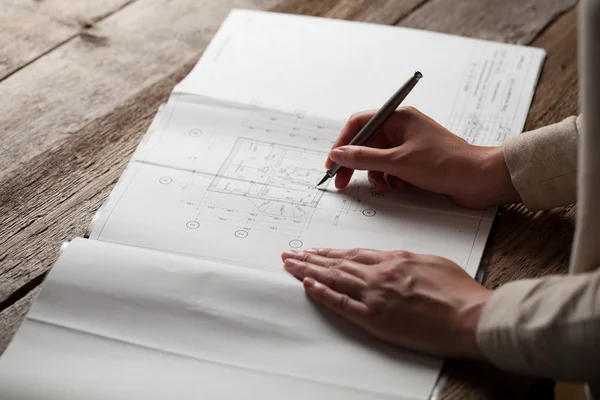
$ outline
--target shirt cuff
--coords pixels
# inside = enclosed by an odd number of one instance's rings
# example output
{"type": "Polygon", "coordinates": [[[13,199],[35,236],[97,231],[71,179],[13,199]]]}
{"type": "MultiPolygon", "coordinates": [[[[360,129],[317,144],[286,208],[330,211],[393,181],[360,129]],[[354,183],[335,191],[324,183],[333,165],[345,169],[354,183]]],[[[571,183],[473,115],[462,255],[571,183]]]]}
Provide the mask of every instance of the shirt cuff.
{"type": "Polygon", "coordinates": [[[581,115],[567,118],[561,122],[530,131],[509,139],[505,143],[505,159],[513,184],[520,196],[523,203],[529,210],[534,211],[572,204],[576,199],[577,168],[578,132],[582,120],[581,115]]]}

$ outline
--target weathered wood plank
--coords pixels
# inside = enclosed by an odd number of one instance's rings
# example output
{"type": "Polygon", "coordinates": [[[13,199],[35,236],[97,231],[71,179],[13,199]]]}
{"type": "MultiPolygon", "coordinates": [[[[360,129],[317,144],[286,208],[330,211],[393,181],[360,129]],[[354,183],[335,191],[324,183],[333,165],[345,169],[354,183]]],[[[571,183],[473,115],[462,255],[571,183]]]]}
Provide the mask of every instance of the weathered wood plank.
{"type": "Polygon", "coordinates": [[[363,21],[373,23],[388,24],[392,25],[408,15],[415,9],[426,2],[428,0],[373,0],[369,1],[365,0],[361,1],[351,0],[341,0],[332,9],[323,15],[324,17],[363,21]]]}
{"type": "Polygon", "coordinates": [[[352,20],[383,24],[394,24],[407,15],[413,10],[429,0],[309,0],[305,1],[286,2],[276,7],[271,11],[288,13],[309,15],[340,19],[352,20]]]}
{"type": "Polygon", "coordinates": [[[27,164],[28,174],[16,174],[1,183],[0,200],[0,216],[3,220],[2,230],[11,225],[11,219],[20,215],[30,220],[20,230],[12,231],[10,236],[1,235],[3,241],[0,245],[0,259],[2,263],[0,278],[0,299],[4,299],[20,286],[51,267],[63,242],[84,234],[93,216],[107,196],[126,165],[130,156],[153,117],[160,103],[167,98],[174,85],[184,77],[193,65],[193,61],[182,66],[168,76],[132,97],[103,117],[92,122],[61,145],[30,160],[27,164]]]}
{"type": "Polygon", "coordinates": [[[4,310],[0,311],[0,322],[1,320],[3,329],[0,330],[0,354],[2,354],[7,347],[10,341],[16,332],[27,313],[31,305],[39,293],[41,288],[36,288],[12,306],[4,310]]]}
{"type": "Polygon", "coordinates": [[[578,0],[490,0],[486,1],[478,0],[431,0],[398,24],[403,26],[484,39],[519,44],[528,44],[550,23],[563,13],[575,5],[578,0]]]}
{"type": "Polygon", "coordinates": [[[45,15],[57,20],[68,22],[84,19],[92,23],[96,22],[131,3],[136,0],[79,0],[75,1],[69,0],[1,0],[2,5],[10,4],[15,5],[38,14],[45,15]]]}
{"type": "Polygon", "coordinates": [[[0,0],[0,81],[7,76],[74,37],[83,30],[87,30],[92,27],[93,23],[103,18],[127,4],[133,0],[111,0],[97,1],[91,0],[81,1],[51,0],[42,2],[34,1],[0,0]]]}
{"type": "Polygon", "coordinates": [[[577,11],[573,9],[558,20],[542,35],[531,44],[547,50],[547,57],[526,125],[525,130],[534,129],[544,125],[557,122],[571,115],[578,115],[578,68],[577,43],[577,11]]]}

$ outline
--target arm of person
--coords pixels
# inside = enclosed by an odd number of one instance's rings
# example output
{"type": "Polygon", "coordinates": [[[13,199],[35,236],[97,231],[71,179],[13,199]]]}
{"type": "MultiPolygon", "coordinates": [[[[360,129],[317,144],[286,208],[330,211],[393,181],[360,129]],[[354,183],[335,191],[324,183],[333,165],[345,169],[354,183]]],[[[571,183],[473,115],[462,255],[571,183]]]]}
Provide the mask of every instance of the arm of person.
{"type": "Polygon", "coordinates": [[[522,202],[530,211],[534,211],[572,204],[576,199],[578,132],[581,128],[582,115],[569,117],[558,123],[527,132],[507,140],[504,146],[504,157],[513,184],[517,191],[522,202]]]}
{"type": "MultiPolygon", "coordinates": [[[[518,372],[570,380],[599,381],[599,369],[594,366],[600,344],[600,271],[565,277],[548,277],[510,283],[495,291],[484,288],[449,260],[403,252],[374,252],[370,250],[340,250],[318,249],[313,252],[284,253],[283,257],[287,271],[303,281],[307,292],[312,298],[385,340],[426,353],[461,358],[487,358],[500,367],[518,372]],[[403,323],[411,320],[410,327],[403,323]]],[[[392,182],[396,180],[447,195],[460,203],[482,207],[522,200],[531,211],[573,203],[575,199],[575,183],[579,117],[572,117],[553,125],[523,134],[500,148],[482,148],[470,145],[413,109],[404,109],[394,115],[368,147],[346,146],[347,141],[369,118],[368,113],[355,116],[347,125],[332,150],[328,164],[334,161],[344,166],[336,178],[336,186],[347,186],[355,169],[366,169],[373,186],[383,189],[384,175],[392,182]]]]}
{"type": "Polygon", "coordinates": [[[378,191],[384,191],[388,184],[401,188],[408,184],[430,191],[447,195],[458,204],[471,208],[484,208],[496,205],[522,202],[532,211],[573,203],[575,199],[578,134],[577,129],[582,117],[570,117],[561,122],[522,134],[507,141],[504,146],[490,147],[471,145],[414,108],[404,107],[395,112],[382,126],[374,137],[363,146],[351,146],[347,144],[373,115],[373,111],[358,113],[352,117],[343,129],[330,152],[326,167],[335,162],[342,166],[335,179],[336,188],[344,188],[349,184],[354,170],[367,170],[370,183],[378,191]]]}
{"type": "Polygon", "coordinates": [[[550,377],[557,379],[571,381],[600,382],[600,369],[597,364],[600,353],[600,268],[592,272],[566,276],[553,276],[535,279],[520,280],[506,284],[493,292],[483,309],[477,327],[476,335],[478,346],[488,360],[500,368],[522,374],[550,377]]]}
{"type": "Polygon", "coordinates": [[[482,360],[487,359],[500,368],[522,374],[572,381],[600,382],[600,370],[597,366],[600,344],[600,269],[594,272],[565,276],[552,276],[509,283],[493,291],[482,286],[474,280],[459,266],[444,258],[401,251],[380,251],[369,249],[309,249],[302,252],[287,251],[282,254],[285,270],[303,282],[306,292],[313,300],[361,327],[378,338],[400,346],[436,356],[482,360]]]}

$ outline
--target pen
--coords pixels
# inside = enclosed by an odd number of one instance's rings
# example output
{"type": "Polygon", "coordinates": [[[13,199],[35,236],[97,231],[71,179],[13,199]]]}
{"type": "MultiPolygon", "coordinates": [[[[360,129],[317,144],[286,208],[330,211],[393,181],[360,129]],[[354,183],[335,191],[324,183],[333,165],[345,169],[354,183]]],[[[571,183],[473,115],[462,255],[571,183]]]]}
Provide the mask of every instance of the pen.
{"type": "MultiPolygon", "coordinates": [[[[423,76],[418,70],[381,108],[365,125],[350,142],[349,145],[362,145],[367,142],[370,138],[379,128],[396,109],[407,96],[418,82],[423,76]]],[[[317,186],[321,185],[329,179],[336,175],[341,166],[335,163],[326,171],[325,175],[320,181],[317,186]]]]}

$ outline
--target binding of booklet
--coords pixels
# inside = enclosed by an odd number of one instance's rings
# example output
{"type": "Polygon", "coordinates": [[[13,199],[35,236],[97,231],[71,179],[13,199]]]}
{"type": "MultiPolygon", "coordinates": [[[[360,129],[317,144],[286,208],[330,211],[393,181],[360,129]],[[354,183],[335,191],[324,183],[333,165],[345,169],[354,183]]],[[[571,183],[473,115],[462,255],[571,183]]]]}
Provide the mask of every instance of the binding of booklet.
{"type": "Polygon", "coordinates": [[[407,74],[419,68],[428,78],[406,100],[473,144],[497,145],[522,131],[544,57],[544,50],[401,28],[235,9],[224,22],[194,69],[175,89],[168,102],[162,105],[112,192],[94,218],[84,239],[76,238],[63,249],[38,298],[0,362],[0,397],[21,399],[198,398],[376,399],[426,399],[431,396],[444,361],[387,345],[308,301],[299,282],[282,270],[280,255],[286,249],[367,247],[385,250],[400,249],[448,257],[475,277],[497,210],[466,210],[444,197],[414,189],[380,194],[371,191],[364,172],[357,172],[347,190],[336,190],[331,183],[315,188],[324,171],[324,162],[334,140],[351,112],[379,107],[407,74]]]}

